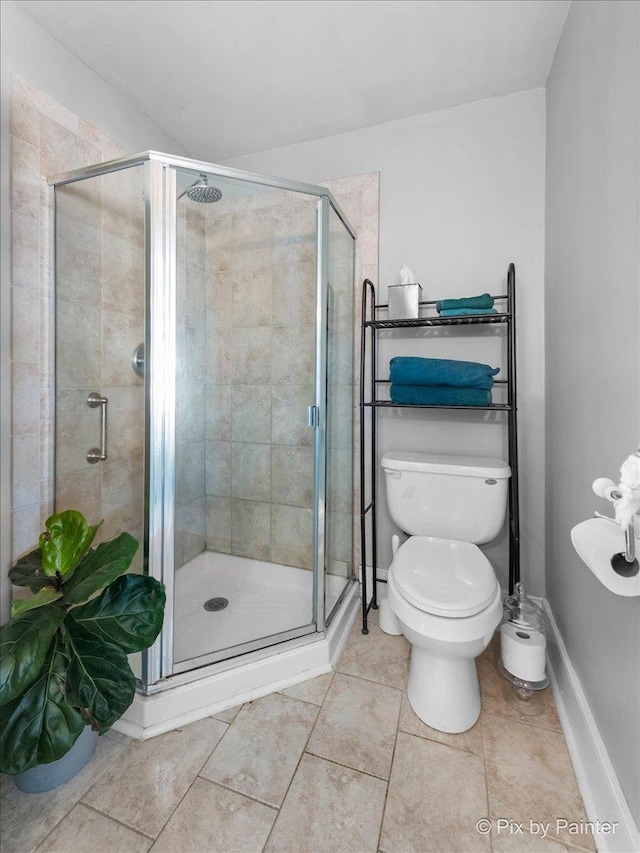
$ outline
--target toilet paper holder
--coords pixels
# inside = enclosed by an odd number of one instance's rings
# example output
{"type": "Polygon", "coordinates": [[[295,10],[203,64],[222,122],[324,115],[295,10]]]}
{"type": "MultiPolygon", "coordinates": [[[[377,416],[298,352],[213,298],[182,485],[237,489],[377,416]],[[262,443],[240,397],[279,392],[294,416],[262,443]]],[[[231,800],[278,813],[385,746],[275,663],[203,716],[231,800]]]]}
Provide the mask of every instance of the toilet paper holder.
{"type": "MultiPolygon", "coordinates": [[[[614,572],[623,577],[633,577],[638,574],[640,567],[635,552],[635,527],[633,517],[622,527],[625,538],[625,550],[614,554],[610,561],[614,572]]],[[[612,480],[605,478],[597,478],[591,486],[595,494],[610,501],[615,502],[623,498],[623,494],[612,480]]],[[[595,517],[603,518],[617,524],[616,520],[595,512],[595,517]]]]}

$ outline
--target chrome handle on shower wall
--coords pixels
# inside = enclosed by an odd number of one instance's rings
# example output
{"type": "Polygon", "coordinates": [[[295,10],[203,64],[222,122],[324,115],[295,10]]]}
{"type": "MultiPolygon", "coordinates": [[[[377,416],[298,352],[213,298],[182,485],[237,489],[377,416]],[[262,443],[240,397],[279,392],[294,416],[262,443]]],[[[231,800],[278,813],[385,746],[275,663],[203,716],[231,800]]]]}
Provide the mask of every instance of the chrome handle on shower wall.
{"type": "Polygon", "coordinates": [[[96,408],[101,407],[101,424],[100,447],[93,447],[87,452],[86,459],[89,464],[94,464],[100,461],[107,459],[107,410],[108,398],[101,396],[99,393],[93,392],[88,395],[87,404],[90,408],[96,408]]]}

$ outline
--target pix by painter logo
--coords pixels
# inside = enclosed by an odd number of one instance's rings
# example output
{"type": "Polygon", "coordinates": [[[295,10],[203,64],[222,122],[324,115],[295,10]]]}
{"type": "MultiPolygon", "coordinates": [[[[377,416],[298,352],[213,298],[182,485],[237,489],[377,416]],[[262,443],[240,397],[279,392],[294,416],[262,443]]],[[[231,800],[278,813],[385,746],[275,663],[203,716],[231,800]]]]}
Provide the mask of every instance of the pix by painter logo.
{"type": "Polygon", "coordinates": [[[519,822],[509,818],[498,818],[493,822],[487,818],[481,818],[476,823],[476,830],[483,835],[490,833],[493,825],[498,835],[523,835],[527,834],[545,838],[549,835],[555,836],[564,832],[574,836],[593,835],[615,835],[618,822],[594,821],[574,821],[561,817],[550,821],[540,821],[532,820],[519,822]]]}

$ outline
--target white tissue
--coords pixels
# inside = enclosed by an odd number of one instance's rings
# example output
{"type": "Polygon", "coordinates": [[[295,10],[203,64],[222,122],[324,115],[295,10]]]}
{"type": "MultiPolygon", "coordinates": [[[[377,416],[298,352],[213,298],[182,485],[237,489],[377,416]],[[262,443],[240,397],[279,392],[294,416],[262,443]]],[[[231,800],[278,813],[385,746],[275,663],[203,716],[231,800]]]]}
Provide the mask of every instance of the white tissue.
{"type": "Polygon", "coordinates": [[[620,483],[629,487],[629,488],[636,489],[640,488],[640,450],[635,453],[630,455],[620,467],[621,477],[620,483]]]}
{"type": "Polygon", "coordinates": [[[404,263],[399,273],[400,284],[410,284],[415,282],[415,278],[413,273],[411,269],[404,263]]]}
{"type": "Polygon", "coordinates": [[[633,521],[633,516],[640,512],[640,456],[636,453],[629,456],[621,466],[621,478],[618,490],[622,496],[614,504],[616,520],[623,528],[629,525],[633,521]]]}

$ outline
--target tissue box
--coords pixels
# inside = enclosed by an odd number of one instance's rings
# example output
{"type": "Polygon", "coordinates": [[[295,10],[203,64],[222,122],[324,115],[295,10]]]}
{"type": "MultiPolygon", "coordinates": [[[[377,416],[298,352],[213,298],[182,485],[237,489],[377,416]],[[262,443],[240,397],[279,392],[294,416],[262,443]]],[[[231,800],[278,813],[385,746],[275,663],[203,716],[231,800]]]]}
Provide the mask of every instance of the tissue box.
{"type": "Polygon", "coordinates": [[[388,287],[388,317],[391,320],[410,319],[415,319],[419,317],[419,305],[422,289],[419,283],[392,285],[388,287]]]}

